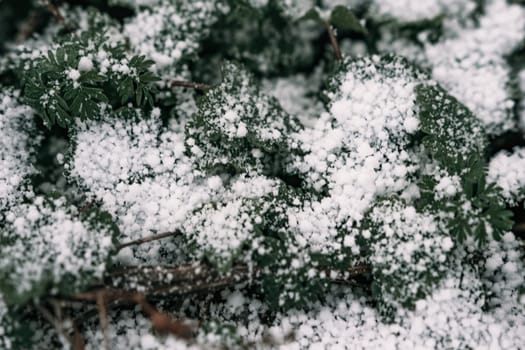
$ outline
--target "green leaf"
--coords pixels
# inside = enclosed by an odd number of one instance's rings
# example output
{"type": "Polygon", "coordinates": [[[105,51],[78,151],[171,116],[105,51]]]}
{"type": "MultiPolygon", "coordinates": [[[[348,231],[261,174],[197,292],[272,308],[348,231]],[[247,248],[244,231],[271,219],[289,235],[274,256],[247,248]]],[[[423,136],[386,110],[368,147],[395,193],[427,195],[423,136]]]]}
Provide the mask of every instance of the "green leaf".
{"type": "Polygon", "coordinates": [[[314,8],[313,8],[309,10],[303,15],[303,16],[298,19],[301,20],[309,20],[322,21],[321,15],[320,15],[318,10],[314,8]]]}
{"type": "Polygon", "coordinates": [[[473,159],[475,161],[483,157],[487,143],[485,131],[479,120],[472,112],[438,85],[421,84],[416,87],[416,101],[419,108],[420,128],[424,135],[423,140],[425,147],[442,166],[452,173],[462,173],[465,169],[464,165],[473,159]]]}
{"type": "Polygon", "coordinates": [[[367,34],[366,28],[362,26],[359,20],[350,9],[343,5],[339,5],[334,8],[331,14],[330,23],[335,27],[341,30],[350,32],[354,32],[358,33],[367,34]]]}

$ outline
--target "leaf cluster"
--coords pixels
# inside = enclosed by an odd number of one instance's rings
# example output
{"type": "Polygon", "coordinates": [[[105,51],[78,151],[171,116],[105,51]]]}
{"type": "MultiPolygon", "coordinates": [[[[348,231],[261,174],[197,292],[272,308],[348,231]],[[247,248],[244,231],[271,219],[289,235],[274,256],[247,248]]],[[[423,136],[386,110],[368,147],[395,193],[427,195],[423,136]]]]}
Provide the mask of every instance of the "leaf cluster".
{"type": "Polygon", "coordinates": [[[48,51],[47,54],[34,59],[24,73],[24,94],[26,102],[36,110],[43,119],[45,124],[50,127],[56,124],[62,127],[70,127],[76,118],[83,120],[95,118],[101,115],[104,109],[125,106],[129,103],[141,107],[148,105],[153,105],[153,97],[156,92],[155,82],[159,79],[149,70],[154,62],[143,56],[128,56],[124,44],[112,45],[105,35],[88,31],[77,34],[72,34],[54,49],[48,51]],[[82,61],[88,59],[87,68],[82,66],[82,61]]]}

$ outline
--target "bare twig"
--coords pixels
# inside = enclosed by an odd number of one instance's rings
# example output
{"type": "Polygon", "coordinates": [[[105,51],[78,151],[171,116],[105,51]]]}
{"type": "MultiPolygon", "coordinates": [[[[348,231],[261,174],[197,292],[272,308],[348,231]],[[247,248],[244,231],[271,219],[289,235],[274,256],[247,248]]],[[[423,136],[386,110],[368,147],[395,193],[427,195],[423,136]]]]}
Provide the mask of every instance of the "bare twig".
{"type": "Polygon", "coordinates": [[[73,332],[74,330],[72,341],[72,349],[75,350],[84,350],[85,348],[85,342],[83,337],[75,321],[73,320],[72,319],[73,332]]]}
{"type": "Polygon", "coordinates": [[[105,278],[106,285],[110,285],[114,288],[132,291],[140,291],[147,295],[156,297],[170,295],[181,295],[204,292],[208,292],[246,281],[250,278],[248,267],[242,266],[234,266],[227,275],[222,275],[217,271],[206,265],[193,264],[191,265],[169,266],[131,266],[125,267],[115,270],[108,274],[105,278]]]}
{"type": "MultiPolygon", "coordinates": [[[[238,265],[232,267],[228,274],[222,274],[207,265],[191,264],[190,265],[168,266],[129,266],[120,268],[109,273],[105,277],[105,288],[109,286],[118,290],[139,291],[150,297],[157,297],[169,295],[182,295],[195,293],[208,292],[248,281],[252,278],[256,279],[262,271],[256,268],[249,269],[248,266],[238,265]]],[[[336,283],[340,283],[360,277],[365,277],[371,273],[370,265],[360,264],[341,271],[320,270],[323,279],[336,283]]]]}
{"type": "Polygon", "coordinates": [[[167,315],[157,310],[157,309],[147,302],[145,296],[141,293],[110,289],[103,289],[93,292],[89,292],[76,294],[74,298],[81,300],[97,302],[100,298],[100,295],[103,295],[104,300],[112,300],[132,302],[141,306],[143,311],[150,317],[154,329],[160,333],[169,333],[181,338],[190,338],[193,332],[192,327],[181,322],[176,321],[167,315]]]}
{"type": "Polygon", "coordinates": [[[55,19],[58,23],[62,25],[67,32],[69,32],[73,31],[73,29],[62,14],[55,4],[50,0],[47,0],[43,3],[45,3],[46,7],[49,12],[55,19]]]}
{"type": "MultiPolygon", "coordinates": [[[[70,341],[72,350],[84,350],[85,346],[84,339],[78,328],[75,320],[70,317],[66,312],[65,316],[63,313],[64,307],[71,306],[67,301],[61,299],[51,298],[53,297],[47,299],[51,305],[53,305],[55,310],[56,318],[52,317],[48,312],[48,320],[54,319],[59,325],[63,325],[63,316],[69,321],[71,322],[71,326],[73,331],[72,337],[70,337],[70,341]]],[[[41,312],[46,312],[48,309],[42,309],[41,312]]]]}
{"type": "Polygon", "coordinates": [[[172,87],[182,87],[191,88],[196,90],[205,91],[209,90],[212,86],[205,84],[186,81],[172,81],[171,84],[172,87]]]}
{"type": "Polygon", "coordinates": [[[330,39],[331,44],[334,50],[336,59],[339,61],[342,61],[343,57],[334,32],[332,26],[328,20],[324,20],[324,23],[330,39]]]}
{"type": "Polygon", "coordinates": [[[54,327],[60,336],[61,336],[68,341],[70,345],[73,345],[73,341],[70,336],[66,333],[63,327],[63,324],[56,319],[45,307],[39,304],[35,304],[36,309],[40,312],[45,319],[54,327]]]}
{"type": "Polygon", "coordinates": [[[372,269],[370,265],[366,264],[358,264],[360,265],[356,265],[349,268],[345,271],[343,271],[343,275],[345,278],[354,277],[365,275],[370,273],[372,269]]]}
{"type": "Polygon", "coordinates": [[[135,245],[138,245],[153,241],[159,240],[165,238],[174,236],[182,234],[181,231],[177,230],[172,232],[167,232],[149,236],[136,240],[124,243],[118,246],[117,249],[120,250],[127,247],[135,245]]]}
{"type": "MultiPolygon", "coordinates": [[[[106,349],[110,348],[109,343],[107,315],[107,307],[126,304],[135,304],[140,305],[143,311],[151,320],[153,328],[160,333],[169,333],[184,338],[190,337],[193,332],[193,327],[185,323],[174,320],[168,315],[159,311],[147,301],[145,297],[162,297],[168,295],[180,295],[192,293],[207,292],[233,286],[239,283],[246,282],[262,273],[261,269],[241,265],[233,266],[227,275],[223,275],[210,266],[197,264],[174,266],[129,266],[120,268],[109,273],[105,278],[103,285],[92,290],[59,299],[63,305],[77,306],[75,304],[95,303],[97,307],[89,311],[94,313],[98,309],[106,349]]],[[[367,277],[371,271],[370,265],[359,264],[342,271],[319,270],[323,279],[333,283],[343,284],[351,286],[363,286],[363,282],[353,278],[367,277]]],[[[76,332],[73,344],[79,341],[76,332]]],[[[51,315],[50,320],[56,325],[51,315]]]]}
{"type": "Polygon", "coordinates": [[[104,341],[104,346],[105,350],[110,350],[109,342],[108,323],[105,295],[103,292],[98,292],[96,301],[98,310],[99,312],[100,324],[102,329],[104,341]]]}
{"type": "Polygon", "coordinates": [[[141,306],[143,311],[150,317],[153,326],[156,331],[162,334],[172,334],[181,338],[187,339],[191,337],[193,333],[193,331],[191,327],[183,323],[175,321],[170,317],[167,314],[159,312],[157,309],[147,302],[144,296],[140,293],[135,293],[133,297],[134,301],[141,306]]]}

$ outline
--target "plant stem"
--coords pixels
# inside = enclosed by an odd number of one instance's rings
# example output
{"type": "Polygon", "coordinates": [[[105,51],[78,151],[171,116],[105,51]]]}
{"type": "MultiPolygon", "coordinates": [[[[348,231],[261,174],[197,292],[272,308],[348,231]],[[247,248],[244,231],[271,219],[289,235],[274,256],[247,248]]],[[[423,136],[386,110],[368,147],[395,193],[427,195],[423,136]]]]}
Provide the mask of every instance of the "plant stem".
{"type": "Polygon", "coordinates": [[[105,350],[110,350],[109,342],[108,323],[106,306],[106,302],[104,293],[100,292],[98,293],[97,294],[97,299],[96,299],[98,311],[99,311],[100,324],[102,329],[104,341],[104,344],[105,350]]]}
{"type": "Polygon", "coordinates": [[[343,57],[334,32],[333,29],[332,25],[330,24],[329,20],[324,20],[324,23],[328,33],[331,44],[334,50],[335,56],[337,60],[338,61],[342,61],[343,57]]]}
{"type": "Polygon", "coordinates": [[[36,308],[49,323],[54,326],[59,335],[63,337],[70,345],[73,345],[73,340],[66,333],[63,327],[63,324],[56,319],[51,313],[49,310],[48,310],[43,306],[39,304],[35,304],[36,308]]]}
{"type": "Polygon", "coordinates": [[[74,298],[81,300],[97,302],[101,297],[105,300],[124,301],[132,302],[141,306],[143,312],[147,314],[150,318],[153,326],[155,330],[161,333],[169,333],[181,338],[190,338],[193,331],[191,327],[181,322],[175,321],[169,316],[159,311],[153,306],[147,302],[145,297],[142,293],[136,292],[130,292],[122,290],[106,289],[102,289],[94,292],[79,293],[74,296],[74,298]]]}
{"type": "Polygon", "coordinates": [[[128,242],[122,244],[117,247],[117,251],[122,249],[130,246],[143,244],[149,242],[158,240],[169,237],[180,235],[182,234],[182,232],[178,230],[171,232],[166,232],[154,235],[149,236],[136,240],[128,242]]]}

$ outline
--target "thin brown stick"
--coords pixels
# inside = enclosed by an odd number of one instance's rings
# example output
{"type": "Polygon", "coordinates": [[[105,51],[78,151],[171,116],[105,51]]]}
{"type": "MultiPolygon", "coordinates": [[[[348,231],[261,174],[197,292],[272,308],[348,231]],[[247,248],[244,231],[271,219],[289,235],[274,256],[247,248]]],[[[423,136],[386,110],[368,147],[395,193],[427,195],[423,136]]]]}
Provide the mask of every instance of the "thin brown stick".
{"type": "Polygon", "coordinates": [[[103,289],[98,291],[93,292],[79,293],[74,296],[76,299],[88,301],[96,301],[100,300],[100,295],[103,295],[104,300],[125,301],[136,303],[142,307],[143,312],[147,314],[150,318],[153,326],[156,331],[160,333],[169,333],[178,337],[187,339],[190,338],[193,333],[192,327],[180,322],[174,320],[169,316],[159,311],[148,302],[143,294],[138,292],[130,292],[122,290],[103,289]]]}
{"type": "Polygon", "coordinates": [[[100,324],[102,329],[104,341],[104,346],[105,350],[110,350],[109,342],[108,323],[106,304],[105,296],[103,292],[98,292],[96,301],[99,314],[100,324]]]}
{"type": "Polygon", "coordinates": [[[111,301],[121,299],[129,299],[133,293],[128,292],[120,290],[106,288],[102,289],[92,292],[84,292],[78,293],[73,295],[72,298],[76,300],[89,301],[94,301],[96,302],[98,294],[96,294],[100,292],[104,293],[105,299],[107,301],[111,301]]]}
{"type": "Polygon", "coordinates": [[[160,312],[154,307],[146,301],[145,297],[140,293],[135,293],[133,297],[134,301],[142,307],[142,311],[146,313],[150,317],[153,326],[156,331],[162,334],[172,334],[176,336],[181,338],[188,339],[192,336],[193,332],[191,327],[183,323],[174,321],[171,317],[164,313],[160,312]]]}
{"type": "MultiPolygon", "coordinates": [[[[184,338],[190,337],[193,331],[192,327],[184,323],[173,320],[170,316],[159,311],[146,301],[146,296],[158,298],[168,295],[181,295],[193,293],[208,292],[246,282],[251,279],[250,273],[257,275],[263,272],[256,268],[251,269],[243,265],[233,266],[229,274],[222,275],[210,266],[197,264],[175,266],[129,266],[120,268],[109,273],[105,278],[106,285],[90,291],[75,294],[59,300],[65,305],[69,303],[73,306],[77,303],[96,303],[104,334],[105,343],[109,343],[107,335],[107,306],[121,305],[130,303],[140,305],[151,320],[153,328],[160,333],[169,333],[184,338]]],[[[319,270],[326,281],[334,283],[352,286],[367,286],[353,277],[365,277],[371,273],[370,265],[362,263],[341,271],[319,270]]],[[[93,308],[91,312],[97,312],[93,308]]]]}
{"type": "MultiPolygon", "coordinates": [[[[68,303],[64,300],[53,298],[48,298],[49,303],[53,306],[55,310],[56,318],[52,318],[51,314],[48,314],[48,319],[53,319],[59,323],[57,324],[63,325],[63,316],[66,320],[70,320],[73,332],[73,335],[70,337],[72,350],[84,350],[85,346],[84,338],[80,332],[78,327],[76,321],[70,317],[67,313],[64,316],[64,308],[68,303]]],[[[46,309],[41,310],[46,313],[47,309],[46,309]]]]}
{"type": "MultiPolygon", "coordinates": [[[[139,291],[150,297],[160,297],[168,295],[183,295],[210,292],[248,281],[263,272],[255,267],[250,270],[247,266],[241,265],[233,266],[227,276],[206,265],[190,264],[189,265],[169,266],[128,266],[119,268],[108,273],[105,277],[105,284],[99,287],[132,292],[139,291]]],[[[329,282],[341,283],[360,277],[367,277],[371,272],[371,267],[366,264],[360,264],[341,271],[319,270],[323,279],[329,282]]],[[[78,294],[75,299],[84,298],[83,294],[78,294]]]]}
{"type": "Polygon", "coordinates": [[[324,23],[329,36],[330,41],[332,46],[334,50],[335,56],[338,61],[342,61],[343,57],[334,32],[332,26],[328,20],[325,20],[324,23]]]}
{"type": "Polygon", "coordinates": [[[63,326],[46,308],[39,304],[35,304],[36,309],[40,312],[45,319],[54,327],[58,334],[62,336],[63,338],[67,340],[70,345],[73,345],[73,341],[72,338],[67,335],[63,327],[63,326]]]}
{"type": "Polygon", "coordinates": [[[85,342],[83,337],[75,321],[76,320],[72,320],[73,332],[72,345],[72,349],[75,350],[84,350],[85,348],[85,342]]]}
{"type": "Polygon", "coordinates": [[[51,0],[47,0],[43,3],[45,3],[46,7],[49,12],[55,19],[58,23],[62,25],[67,32],[71,32],[73,29],[71,26],[67,21],[58,8],[53,4],[51,0]]]}
{"type": "Polygon", "coordinates": [[[171,232],[167,232],[149,236],[136,240],[124,243],[118,246],[117,249],[120,250],[122,249],[130,246],[143,244],[149,242],[158,240],[169,237],[180,235],[182,234],[182,232],[178,230],[171,232]]]}
{"type": "Polygon", "coordinates": [[[180,81],[176,80],[171,82],[171,86],[174,87],[182,87],[191,88],[196,90],[205,91],[209,90],[212,86],[205,84],[186,81],[180,81]]]}

